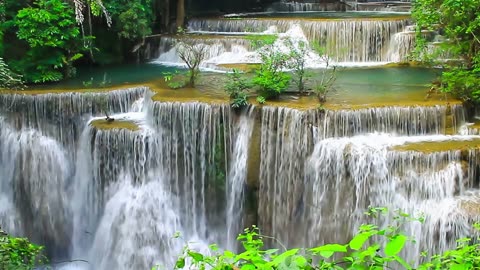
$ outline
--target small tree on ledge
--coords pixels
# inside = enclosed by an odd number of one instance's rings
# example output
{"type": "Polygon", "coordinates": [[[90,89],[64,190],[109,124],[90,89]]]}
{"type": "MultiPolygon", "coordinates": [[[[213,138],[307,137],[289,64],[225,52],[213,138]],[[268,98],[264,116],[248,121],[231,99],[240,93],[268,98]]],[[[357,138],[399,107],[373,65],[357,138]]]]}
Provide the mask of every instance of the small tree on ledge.
{"type": "MultiPolygon", "coordinates": [[[[197,43],[195,39],[186,38],[185,40],[179,41],[176,45],[177,52],[179,57],[186,65],[188,69],[188,80],[185,86],[188,87],[195,87],[195,82],[200,72],[200,65],[205,59],[207,55],[207,51],[208,47],[207,44],[197,43]]],[[[183,29],[179,28],[177,34],[184,34],[185,32],[183,29]]]]}

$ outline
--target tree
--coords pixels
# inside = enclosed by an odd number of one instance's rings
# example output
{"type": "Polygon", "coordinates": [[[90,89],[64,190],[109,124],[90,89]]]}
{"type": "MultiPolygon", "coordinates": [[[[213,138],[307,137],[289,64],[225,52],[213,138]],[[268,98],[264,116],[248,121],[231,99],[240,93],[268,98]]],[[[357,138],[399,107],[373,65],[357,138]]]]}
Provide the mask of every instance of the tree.
{"type": "Polygon", "coordinates": [[[289,59],[289,54],[277,49],[274,45],[278,37],[274,35],[266,35],[264,36],[248,36],[254,47],[259,48],[257,51],[261,59],[260,67],[255,72],[255,76],[252,81],[253,84],[259,87],[259,91],[260,97],[267,99],[276,98],[288,88],[290,82],[291,76],[286,72],[284,70],[287,66],[289,59]]]}
{"type": "Polygon", "coordinates": [[[415,1],[413,6],[412,15],[416,23],[417,41],[417,46],[414,58],[425,62],[426,59],[436,65],[440,62],[445,68],[441,76],[439,86],[440,90],[449,93],[468,102],[480,102],[480,12],[477,11],[480,4],[480,0],[423,0],[421,1],[415,1]],[[444,41],[439,45],[434,45],[427,41],[423,33],[426,31],[435,31],[444,36],[444,41]],[[441,55],[445,57],[435,57],[441,55]]]}
{"type": "Polygon", "coordinates": [[[293,74],[293,79],[297,86],[298,90],[302,95],[305,89],[305,81],[306,77],[311,77],[311,75],[307,74],[306,67],[306,59],[308,51],[308,44],[303,41],[299,41],[298,44],[294,44],[290,38],[285,39],[285,44],[290,52],[289,59],[287,66],[292,70],[293,74]]]}
{"type": "Polygon", "coordinates": [[[246,92],[247,89],[251,88],[251,84],[244,78],[243,78],[241,73],[237,69],[233,69],[232,73],[228,74],[228,79],[225,88],[226,93],[228,94],[231,100],[231,107],[235,109],[239,109],[244,107],[248,105],[248,95],[246,92]]]}
{"type": "Polygon", "coordinates": [[[204,60],[206,56],[208,46],[204,44],[197,44],[194,40],[190,39],[186,39],[177,43],[176,47],[179,58],[185,63],[188,69],[188,80],[185,86],[190,87],[195,87],[195,82],[200,72],[200,65],[204,60]]]}
{"type": "Polygon", "coordinates": [[[325,68],[321,70],[320,78],[315,81],[314,91],[321,106],[327,101],[327,97],[331,92],[335,90],[333,85],[336,80],[337,76],[337,66],[331,64],[331,60],[329,56],[325,54],[325,50],[317,44],[314,44],[314,49],[320,56],[321,61],[325,64],[325,68]]]}
{"type": "Polygon", "coordinates": [[[80,34],[80,30],[76,22],[73,10],[66,3],[61,0],[38,0],[33,7],[24,8],[19,11],[15,19],[15,24],[18,28],[17,34],[18,38],[27,42],[30,47],[25,57],[17,66],[21,67],[22,71],[28,81],[37,83],[42,82],[57,81],[74,75],[73,62],[82,57],[81,51],[84,50],[80,34]]]}
{"type": "Polygon", "coordinates": [[[185,24],[185,0],[177,0],[177,8],[176,27],[184,29],[183,28],[185,24]]]}

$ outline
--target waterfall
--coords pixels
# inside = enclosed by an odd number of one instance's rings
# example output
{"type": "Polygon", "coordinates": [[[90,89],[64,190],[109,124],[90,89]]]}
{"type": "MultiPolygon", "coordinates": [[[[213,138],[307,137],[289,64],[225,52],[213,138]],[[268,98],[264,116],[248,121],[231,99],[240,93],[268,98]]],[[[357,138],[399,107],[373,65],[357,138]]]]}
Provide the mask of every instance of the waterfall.
{"type": "Polygon", "coordinates": [[[67,203],[66,189],[70,165],[67,158],[66,150],[56,141],[44,136],[35,130],[27,129],[16,130],[0,119],[0,147],[1,151],[0,160],[0,174],[2,178],[0,193],[2,198],[2,205],[0,209],[0,224],[13,235],[29,235],[32,241],[40,243],[50,243],[47,253],[62,256],[68,256],[69,235],[71,234],[71,218],[67,203]]]}
{"type": "Polygon", "coordinates": [[[162,183],[161,174],[152,173],[153,179],[140,184],[133,184],[133,180],[127,176],[123,176],[113,185],[109,189],[110,197],[105,206],[105,213],[99,223],[93,244],[93,249],[89,252],[96,269],[149,269],[155,265],[164,265],[173,266],[175,262],[175,256],[181,252],[182,243],[172,237],[178,231],[182,231],[179,216],[173,204],[175,200],[162,183]]]}
{"type": "Polygon", "coordinates": [[[224,19],[193,19],[189,21],[189,31],[195,32],[202,31],[229,33],[263,32],[269,29],[270,27],[275,26],[280,33],[285,33],[295,25],[299,25],[310,42],[319,42],[321,46],[325,47],[326,54],[338,62],[386,62],[396,60],[391,58],[388,52],[391,39],[394,34],[402,31],[409,23],[408,19],[377,20],[373,19],[355,20],[331,20],[271,19],[264,18],[260,19],[244,19],[240,20],[224,19]]]}
{"type": "Polygon", "coordinates": [[[167,37],[162,38],[160,48],[159,57],[152,62],[170,65],[184,65],[184,64],[178,55],[177,48],[175,45],[178,42],[182,42],[197,43],[199,46],[202,45],[206,47],[205,61],[202,63],[202,67],[211,68],[215,68],[217,64],[236,62],[242,62],[248,59],[248,55],[251,54],[251,46],[249,41],[245,38],[233,37],[217,38],[210,35],[199,35],[198,37],[184,38],[178,39],[167,37]]]}
{"type": "Polygon", "coordinates": [[[104,92],[80,93],[71,92],[59,93],[50,93],[34,95],[22,94],[0,94],[0,113],[8,115],[6,119],[11,125],[17,128],[22,128],[22,127],[35,129],[43,135],[54,138],[59,141],[67,147],[70,153],[73,153],[75,147],[74,142],[78,139],[83,127],[84,122],[92,115],[102,114],[106,111],[111,112],[125,112],[129,111],[133,103],[145,93],[147,87],[138,87],[128,89],[104,92]]]}
{"type": "MultiPolygon", "coordinates": [[[[324,243],[348,241],[360,224],[371,221],[362,214],[370,206],[384,206],[414,214],[422,212],[427,216],[425,224],[411,224],[404,227],[418,241],[402,255],[413,261],[424,248],[437,253],[454,246],[456,238],[468,235],[471,222],[478,219],[478,171],[480,160],[477,148],[462,145],[474,145],[480,139],[479,135],[444,135],[465,132],[465,111],[461,105],[368,108],[355,110],[306,110],[269,106],[251,107],[239,114],[227,104],[160,102],[151,100],[153,93],[146,88],[133,88],[97,94],[63,93],[32,96],[0,94],[0,225],[12,234],[26,236],[45,247],[53,259],[83,259],[89,262],[70,265],[70,269],[147,269],[157,264],[172,267],[185,242],[194,241],[197,249],[204,249],[208,243],[218,243],[221,248],[236,249],[234,240],[251,215],[249,198],[256,196],[258,203],[255,207],[257,222],[263,234],[273,236],[287,246],[312,246],[324,243]],[[460,145],[462,149],[431,149],[429,145],[439,143],[460,145]],[[112,112],[113,122],[102,126],[105,107],[112,112]],[[182,239],[173,239],[177,231],[182,239]]],[[[390,216],[381,221],[388,224],[390,216]]]]}
{"type": "Polygon", "coordinates": [[[448,150],[430,153],[395,150],[395,146],[407,143],[436,142],[459,140],[478,140],[479,136],[445,136],[449,113],[454,119],[451,124],[458,128],[462,121],[464,112],[461,106],[450,108],[438,106],[434,107],[394,107],[344,111],[328,111],[322,114],[314,110],[302,111],[284,108],[264,107],[262,117],[261,158],[260,171],[259,222],[264,234],[272,236],[287,246],[313,246],[326,243],[345,243],[352,237],[359,225],[368,221],[363,213],[370,206],[387,206],[390,210],[398,209],[411,214],[424,213],[427,221],[425,225],[411,224],[406,231],[418,240],[412,250],[404,251],[407,261],[415,261],[422,250],[428,250],[435,253],[455,246],[455,239],[468,235],[469,221],[477,219],[474,215],[467,215],[460,205],[464,201],[476,201],[471,189],[476,187],[476,171],[479,164],[475,154],[479,150],[470,150],[466,156],[461,150],[448,150]],[[438,205],[444,206],[441,212],[438,205]]]}
{"type": "Polygon", "coordinates": [[[236,236],[241,232],[243,223],[242,221],[243,205],[245,198],[244,194],[245,190],[247,174],[248,145],[251,136],[254,123],[252,119],[253,115],[253,107],[251,107],[246,114],[241,115],[235,130],[236,137],[232,154],[232,159],[231,166],[227,180],[227,211],[226,215],[227,227],[227,243],[226,247],[231,250],[236,250],[236,236]]]}

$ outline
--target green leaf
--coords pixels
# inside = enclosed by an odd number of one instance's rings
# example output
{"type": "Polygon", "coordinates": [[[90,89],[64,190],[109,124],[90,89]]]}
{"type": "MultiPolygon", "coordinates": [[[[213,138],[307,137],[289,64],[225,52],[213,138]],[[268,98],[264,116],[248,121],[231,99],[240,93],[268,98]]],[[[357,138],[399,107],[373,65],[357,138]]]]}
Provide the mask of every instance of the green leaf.
{"type": "Polygon", "coordinates": [[[311,252],[315,253],[323,251],[343,252],[347,252],[347,247],[346,245],[332,244],[329,244],[310,249],[311,252]]]}
{"type": "Polygon", "coordinates": [[[254,265],[248,264],[244,264],[243,266],[242,264],[241,270],[256,270],[256,267],[254,265]]]}
{"type": "Polygon", "coordinates": [[[279,250],[277,249],[268,249],[270,250],[266,250],[265,253],[267,255],[269,255],[277,252],[279,250]]]}
{"type": "Polygon", "coordinates": [[[294,260],[297,266],[298,266],[303,269],[307,263],[307,261],[305,257],[301,256],[296,256],[294,260]]]}
{"type": "Polygon", "coordinates": [[[361,234],[357,234],[349,243],[350,248],[354,250],[359,250],[368,239],[370,236],[370,234],[366,233],[359,233],[361,234]]]}
{"type": "Polygon", "coordinates": [[[182,257],[178,259],[176,263],[175,268],[179,269],[183,269],[185,265],[185,258],[182,257]]]}
{"type": "Polygon", "coordinates": [[[292,249],[283,253],[276,257],[270,262],[266,265],[271,266],[275,266],[279,264],[289,257],[293,256],[294,255],[298,252],[299,249],[292,249]]]}
{"type": "Polygon", "coordinates": [[[404,235],[397,235],[391,239],[390,242],[388,242],[385,248],[385,254],[389,256],[393,256],[398,254],[403,248],[407,239],[408,238],[404,235]]]}
{"type": "Polygon", "coordinates": [[[203,261],[203,255],[197,252],[191,251],[190,252],[189,250],[188,255],[197,262],[203,261]]]}
{"type": "Polygon", "coordinates": [[[468,265],[466,265],[462,263],[463,264],[451,264],[450,266],[450,270],[463,270],[468,269],[470,268],[466,266],[468,265]]]}
{"type": "Polygon", "coordinates": [[[334,253],[333,251],[320,251],[319,253],[322,257],[326,258],[330,258],[334,253]]]}

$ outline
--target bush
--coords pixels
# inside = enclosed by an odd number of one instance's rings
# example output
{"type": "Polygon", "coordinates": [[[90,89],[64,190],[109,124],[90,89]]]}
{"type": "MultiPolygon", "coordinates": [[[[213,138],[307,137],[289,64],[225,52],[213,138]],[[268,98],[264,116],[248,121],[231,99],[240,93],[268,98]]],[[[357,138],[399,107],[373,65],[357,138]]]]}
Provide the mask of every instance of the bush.
{"type": "MultiPolygon", "coordinates": [[[[265,249],[263,239],[272,237],[262,235],[259,229],[255,226],[241,234],[237,238],[242,244],[244,251],[238,254],[228,251],[220,251],[216,245],[210,245],[211,255],[204,255],[185,246],[183,253],[177,261],[175,269],[193,268],[200,269],[233,270],[240,269],[244,270],[255,269],[296,269],[300,270],[327,269],[370,269],[374,270],[393,269],[414,269],[411,265],[399,256],[401,252],[409,242],[415,241],[403,233],[401,229],[404,222],[423,222],[423,218],[413,218],[399,210],[393,219],[394,223],[384,227],[369,224],[361,225],[356,235],[347,244],[328,244],[318,247],[303,249],[292,249],[288,250],[281,245],[284,250],[274,249],[265,249]]],[[[431,257],[431,260],[420,265],[417,269],[458,269],[467,270],[480,268],[480,244],[471,244],[472,239],[466,238],[458,240],[458,247],[442,254],[431,257]]],[[[387,214],[386,208],[370,208],[366,214],[374,218],[387,214]]]]}
{"type": "Polygon", "coordinates": [[[228,80],[225,86],[225,90],[229,96],[231,100],[231,104],[232,108],[238,109],[248,105],[248,95],[245,91],[250,88],[251,88],[251,84],[244,78],[243,78],[241,74],[237,69],[233,69],[233,72],[230,74],[228,74],[228,80]]]}
{"type": "Polygon", "coordinates": [[[276,98],[287,89],[290,83],[291,76],[282,70],[285,69],[290,58],[289,54],[280,51],[274,47],[277,36],[267,35],[265,36],[254,36],[248,37],[251,41],[253,46],[259,48],[258,51],[261,61],[260,65],[256,72],[255,76],[252,81],[254,85],[259,87],[259,93],[266,99],[276,98]]]}
{"type": "Polygon", "coordinates": [[[0,229],[0,269],[11,270],[30,270],[35,268],[35,266],[41,265],[45,264],[44,260],[44,256],[42,255],[43,247],[35,245],[31,243],[25,238],[18,238],[12,237],[8,235],[0,229]]]}

